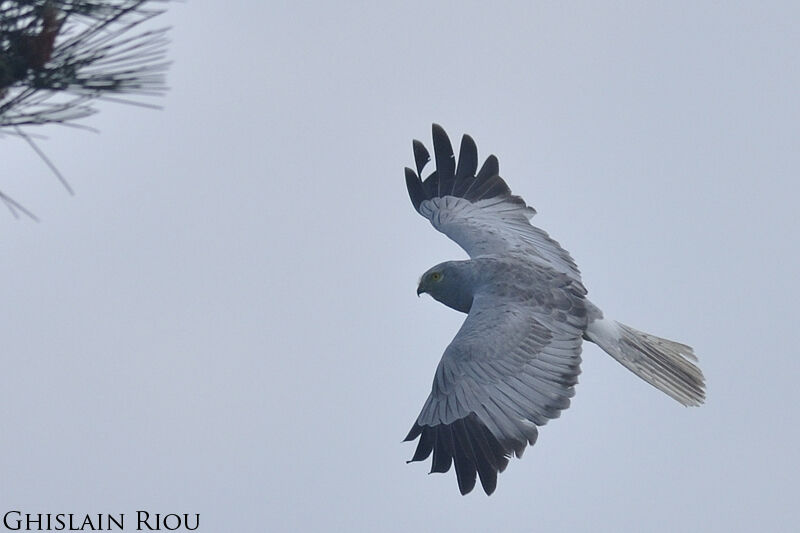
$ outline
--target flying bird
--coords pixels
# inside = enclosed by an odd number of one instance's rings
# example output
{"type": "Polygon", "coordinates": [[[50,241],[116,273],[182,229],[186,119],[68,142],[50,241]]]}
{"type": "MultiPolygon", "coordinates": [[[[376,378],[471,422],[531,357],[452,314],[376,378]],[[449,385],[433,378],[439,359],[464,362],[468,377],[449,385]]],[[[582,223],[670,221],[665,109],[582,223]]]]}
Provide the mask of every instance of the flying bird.
{"type": "Polygon", "coordinates": [[[440,125],[432,125],[435,170],[422,181],[423,170],[431,156],[420,141],[412,141],[416,170],[405,168],[406,185],[414,208],[436,228],[460,245],[471,259],[445,262],[430,268],[420,279],[417,294],[425,293],[449,307],[468,315],[438,364],[430,393],[405,441],[419,440],[411,462],[424,460],[433,454],[431,472],[447,472],[454,463],[460,494],[470,493],[478,477],[487,496],[495,491],[498,473],[506,468],[512,455],[521,457],[526,447],[536,442],[539,428],[569,406],[580,371],[582,340],[593,342],[636,375],[684,405],[697,406],[705,400],[704,378],[690,346],[648,334],[605,317],[602,311],[589,300],[578,269],[570,254],[545,232],[529,223],[536,211],[512,192],[499,174],[498,158],[491,154],[478,171],[477,145],[469,135],[463,135],[457,161],[449,138],[440,125]]]}

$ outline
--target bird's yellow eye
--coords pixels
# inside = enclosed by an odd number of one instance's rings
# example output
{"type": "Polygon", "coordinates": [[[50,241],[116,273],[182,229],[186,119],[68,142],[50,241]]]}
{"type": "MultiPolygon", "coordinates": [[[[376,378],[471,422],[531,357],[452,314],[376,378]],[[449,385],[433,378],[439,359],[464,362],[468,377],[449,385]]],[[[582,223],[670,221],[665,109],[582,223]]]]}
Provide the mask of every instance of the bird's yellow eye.
{"type": "Polygon", "coordinates": [[[433,281],[437,281],[441,280],[442,276],[442,274],[438,272],[434,272],[433,274],[432,272],[431,278],[433,281]]]}

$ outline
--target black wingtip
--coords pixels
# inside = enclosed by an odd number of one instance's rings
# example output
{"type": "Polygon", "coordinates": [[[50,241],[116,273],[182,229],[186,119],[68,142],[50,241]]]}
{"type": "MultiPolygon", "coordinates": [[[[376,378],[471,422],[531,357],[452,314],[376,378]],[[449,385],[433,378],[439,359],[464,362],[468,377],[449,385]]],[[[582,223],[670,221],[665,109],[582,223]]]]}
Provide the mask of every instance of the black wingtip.
{"type": "Polygon", "coordinates": [[[457,162],[448,135],[439,124],[433,123],[432,128],[433,147],[436,169],[423,180],[422,171],[431,158],[430,154],[423,144],[417,140],[412,141],[416,168],[416,179],[412,178],[413,171],[406,170],[406,179],[414,207],[419,213],[419,206],[423,201],[445,196],[455,196],[473,202],[494,198],[504,198],[516,204],[525,205],[521,198],[511,195],[511,191],[505,182],[499,175],[499,164],[495,155],[490,155],[476,173],[478,162],[477,146],[471,136],[463,134],[457,162]]]}
{"type": "Polygon", "coordinates": [[[436,167],[436,171],[439,177],[437,196],[443,196],[451,194],[455,180],[455,158],[451,142],[444,129],[439,125],[434,123],[432,126],[432,134],[436,167]]]}
{"type": "Polygon", "coordinates": [[[478,469],[476,464],[477,460],[474,450],[471,434],[470,436],[465,427],[465,419],[460,419],[453,422],[453,435],[455,456],[454,461],[456,468],[457,480],[461,494],[464,495],[472,491],[475,487],[478,469]]]}
{"type": "Polygon", "coordinates": [[[498,474],[504,470],[509,462],[511,453],[528,443],[508,442],[498,440],[474,412],[466,417],[449,424],[439,424],[435,426],[421,426],[415,423],[405,440],[412,440],[421,436],[413,457],[409,462],[423,461],[433,454],[430,473],[443,473],[449,471],[454,464],[460,493],[465,494],[472,492],[478,478],[485,493],[490,496],[496,489],[498,474]]]}
{"type": "Polygon", "coordinates": [[[433,449],[433,456],[430,473],[445,473],[450,470],[454,456],[452,430],[451,425],[442,424],[434,427],[435,432],[435,443],[433,449]]]}
{"type": "Polygon", "coordinates": [[[412,145],[417,173],[421,179],[423,169],[430,160],[430,155],[428,151],[425,147],[423,143],[415,139],[412,141],[412,145]]]}
{"type": "Polygon", "coordinates": [[[477,169],[478,160],[477,147],[475,142],[468,134],[463,135],[459,151],[458,163],[456,173],[456,181],[464,180],[474,177],[477,169]]]}
{"type": "Polygon", "coordinates": [[[406,167],[405,170],[406,183],[409,196],[416,211],[419,211],[419,207],[422,202],[427,199],[427,196],[424,189],[423,184],[418,175],[410,168],[406,167]]]}
{"type": "Polygon", "coordinates": [[[476,176],[478,180],[485,180],[497,175],[499,175],[499,162],[497,158],[494,154],[490,154],[487,158],[476,176]]]}
{"type": "Polygon", "coordinates": [[[406,437],[404,438],[403,442],[411,441],[417,438],[422,432],[422,427],[415,423],[410,430],[406,437]]]}

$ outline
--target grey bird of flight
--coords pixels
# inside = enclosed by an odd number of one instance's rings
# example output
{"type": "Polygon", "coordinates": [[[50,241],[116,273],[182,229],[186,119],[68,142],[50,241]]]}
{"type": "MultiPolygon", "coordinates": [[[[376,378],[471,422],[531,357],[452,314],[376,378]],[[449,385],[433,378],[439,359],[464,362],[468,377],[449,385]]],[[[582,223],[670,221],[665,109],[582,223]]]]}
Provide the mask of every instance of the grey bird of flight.
{"type": "Polygon", "coordinates": [[[470,493],[479,477],[485,493],[490,494],[496,489],[497,474],[505,469],[512,454],[521,457],[527,445],[536,443],[539,428],[569,406],[580,371],[582,340],[590,340],[643,380],[687,406],[701,405],[705,397],[703,372],[692,362],[697,360],[689,346],[650,335],[604,317],[600,309],[587,299],[578,268],[567,251],[528,220],[537,212],[511,191],[499,174],[498,158],[490,154],[479,170],[476,144],[470,136],[463,135],[457,162],[449,138],[439,124],[432,127],[436,170],[423,181],[422,172],[431,155],[420,141],[412,142],[417,171],[405,168],[407,188],[415,209],[440,231],[460,245],[471,256],[469,260],[443,262],[422,275],[417,294],[427,293],[445,305],[468,315],[442,357],[436,371],[430,395],[405,440],[420,439],[411,462],[425,460],[433,453],[431,472],[447,472],[454,463],[460,493],[470,493]]]}

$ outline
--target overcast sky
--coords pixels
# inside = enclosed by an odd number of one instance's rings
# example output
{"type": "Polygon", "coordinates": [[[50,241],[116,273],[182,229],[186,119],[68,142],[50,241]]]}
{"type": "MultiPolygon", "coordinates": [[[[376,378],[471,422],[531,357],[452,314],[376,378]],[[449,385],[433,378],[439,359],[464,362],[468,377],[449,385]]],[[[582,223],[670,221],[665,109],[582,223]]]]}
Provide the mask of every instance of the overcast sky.
{"type": "Polygon", "coordinates": [[[800,10],[794,2],[573,2],[333,3],[197,1],[171,5],[160,23],[172,25],[170,90],[161,112],[101,104],[102,112],[86,122],[101,134],[49,127],[40,143],[77,191],[71,198],[23,140],[0,138],[0,188],[40,216],[39,223],[0,214],[2,381],[0,388],[0,511],[87,513],[201,513],[201,531],[705,531],[787,531],[800,520],[797,503],[800,352],[797,341],[800,139],[800,10]],[[639,380],[592,344],[585,345],[583,371],[571,409],[541,430],[539,442],[500,476],[496,494],[459,496],[454,473],[427,475],[429,464],[407,464],[415,445],[401,443],[429,392],[435,366],[464,316],[414,292],[419,274],[441,261],[466,255],[415,213],[406,193],[402,168],[413,164],[411,138],[430,144],[430,123],[440,122],[454,139],[467,132],[476,140],[481,158],[494,152],[509,186],[540,212],[533,220],[572,252],[593,300],[613,319],[694,346],[708,381],[708,404],[688,410],[639,380]]]}

